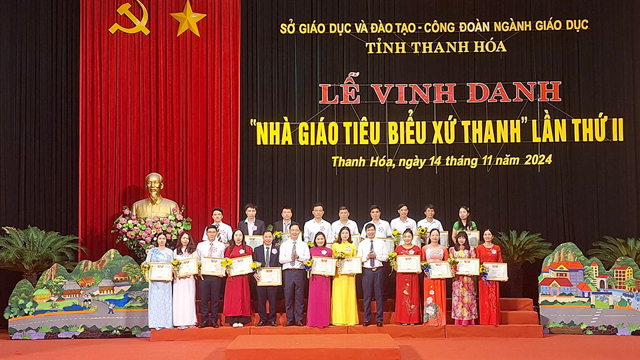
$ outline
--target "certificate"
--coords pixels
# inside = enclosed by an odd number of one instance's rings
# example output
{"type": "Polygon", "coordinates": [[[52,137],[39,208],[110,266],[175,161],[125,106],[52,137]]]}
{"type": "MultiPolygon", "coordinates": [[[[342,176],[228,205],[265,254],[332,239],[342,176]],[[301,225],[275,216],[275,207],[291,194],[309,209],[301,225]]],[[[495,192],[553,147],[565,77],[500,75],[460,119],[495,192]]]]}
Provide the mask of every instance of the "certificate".
{"type": "Polygon", "coordinates": [[[342,264],[340,270],[340,274],[361,274],[362,272],[362,259],[359,257],[350,257],[343,260],[342,259],[342,264]]]}
{"type": "Polygon", "coordinates": [[[149,263],[150,267],[149,272],[149,281],[171,281],[173,273],[173,264],[169,263],[149,263]]]}
{"type": "Polygon", "coordinates": [[[220,263],[225,259],[220,258],[206,257],[202,257],[201,268],[200,274],[204,275],[221,276],[226,276],[225,270],[220,263]]]}
{"type": "Polygon", "coordinates": [[[311,274],[316,275],[335,276],[336,270],[336,266],[337,260],[333,258],[325,257],[314,257],[312,266],[311,270],[311,274]]]}
{"type": "Polygon", "coordinates": [[[466,231],[467,234],[469,239],[469,245],[474,248],[478,246],[480,237],[480,232],[478,231],[466,231]]]}
{"type": "Polygon", "coordinates": [[[417,273],[421,272],[421,260],[420,255],[399,255],[396,257],[397,267],[397,273],[417,273]]]}
{"type": "Polygon", "coordinates": [[[441,245],[448,248],[449,246],[449,232],[447,231],[441,231],[440,234],[440,245],[441,245]]]}
{"type": "Polygon", "coordinates": [[[360,234],[351,234],[351,239],[355,247],[356,248],[357,248],[361,240],[360,234]]]}
{"type": "Polygon", "coordinates": [[[461,275],[479,275],[479,259],[473,258],[457,258],[458,263],[457,266],[456,274],[461,275]]]}
{"type": "Polygon", "coordinates": [[[385,243],[385,244],[387,247],[388,252],[390,253],[395,251],[395,243],[394,239],[380,239],[386,242],[385,243]]]}
{"type": "Polygon", "coordinates": [[[280,267],[263,267],[258,270],[259,278],[260,280],[257,281],[257,286],[278,286],[282,285],[282,271],[280,267]]]}
{"type": "Polygon", "coordinates": [[[251,255],[241,257],[231,258],[232,262],[230,270],[229,276],[236,276],[241,275],[248,274],[253,272],[252,266],[253,260],[251,255]]]}
{"type": "Polygon", "coordinates": [[[495,263],[485,262],[484,264],[487,268],[488,271],[487,276],[487,280],[498,281],[508,281],[507,263],[495,263]]]}
{"type": "Polygon", "coordinates": [[[245,241],[247,245],[254,249],[259,246],[264,244],[263,243],[263,236],[261,235],[245,235],[245,241]]]}
{"type": "Polygon", "coordinates": [[[429,277],[433,279],[437,279],[452,278],[451,266],[448,261],[433,261],[429,263],[430,269],[429,273],[429,277]]]}
{"type": "Polygon", "coordinates": [[[186,277],[198,274],[198,257],[193,257],[191,258],[179,259],[179,266],[178,277],[186,277]]]}

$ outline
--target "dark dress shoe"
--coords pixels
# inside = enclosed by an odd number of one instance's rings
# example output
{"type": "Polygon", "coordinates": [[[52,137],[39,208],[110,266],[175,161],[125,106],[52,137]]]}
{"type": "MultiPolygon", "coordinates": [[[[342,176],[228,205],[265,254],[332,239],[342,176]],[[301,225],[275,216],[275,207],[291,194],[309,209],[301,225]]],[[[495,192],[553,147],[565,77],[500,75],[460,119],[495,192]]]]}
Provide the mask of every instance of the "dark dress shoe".
{"type": "Polygon", "coordinates": [[[216,322],[214,322],[210,325],[214,328],[219,328],[219,324],[216,322]]]}
{"type": "Polygon", "coordinates": [[[293,321],[287,321],[284,326],[288,327],[289,326],[293,326],[295,325],[293,321]]]}
{"type": "Polygon", "coordinates": [[[301,322],[303,321],[298,321],[294,324],[297,326],[303,326],[305,325],[301,322]]]}
{"type": "Polygon", "coordinates": [[[200,328],[204,328],[207,327],[207,323],[208,322],[204,321],[200,323],[198,327],[200,328]]]}
{"type": "Polygon", "coordinates": [[[260,327],[265,326],[265,322],[261,320],[261,321],[258,322],[256,326],[260,327]]]}
{"type": "Polygon", "coordinates": [[[278,326],[276,325],[278,324],[274,321],[270,322],[270,325],[274,327],[278,326]]]}
{"type": "Polygon", "coordinates": [[[363,326],[365,326],[365,327],[370,325],[370,322],[366,321],[364,321],[363,326]]]}
{"type": "Polygon", "coordinates": [[[382,321],[378,321],[377,324],[378,327],[382,327],[383,326],[383,322],[382,321]]]}

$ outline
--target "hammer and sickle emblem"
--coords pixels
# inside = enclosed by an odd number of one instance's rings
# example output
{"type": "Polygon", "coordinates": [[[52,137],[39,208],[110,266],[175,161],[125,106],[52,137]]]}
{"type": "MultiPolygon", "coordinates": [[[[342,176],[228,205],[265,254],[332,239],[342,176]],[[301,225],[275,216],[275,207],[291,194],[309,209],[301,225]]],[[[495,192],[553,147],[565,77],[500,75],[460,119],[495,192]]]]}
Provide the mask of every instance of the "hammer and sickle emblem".
{"type": "Polygon", "coordinates": [[[130,11],[131,5],[130,3],[124,3],[117,9],[117,13],[121,15],[128,17],[135,26],[131,28],[125,28],[120,25],[116,22],[109,28],[109,32],[113,34],[119,30],[125,33],[132,34],[142,31],[146,35],[150,34],[150,30],[145,26],[148,21],[148,11],[140,0],[136,0],[142,9],[143,13],[142,19],[140,20],[130,11]]]}

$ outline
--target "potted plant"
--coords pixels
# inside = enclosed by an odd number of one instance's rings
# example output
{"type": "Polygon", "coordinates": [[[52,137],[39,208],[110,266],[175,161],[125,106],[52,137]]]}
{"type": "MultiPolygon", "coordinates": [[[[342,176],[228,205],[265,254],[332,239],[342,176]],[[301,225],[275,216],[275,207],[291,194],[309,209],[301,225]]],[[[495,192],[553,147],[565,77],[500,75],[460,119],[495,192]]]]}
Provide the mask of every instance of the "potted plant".
{"type": "Polygon", "coordinates": [[[593,244],[595,248],[589,249],[588,255],[596,257],[602,261],[603,266],[608,269],[612,267],[620,257],[630,257],[640,267],[640,240],[633,238],[622,239],[620,238],[615,238],[608,236],[604,236],[604,241],[598,241],[593,244]]]}
{"type": "Polygon", "coordinates": [[[0,237],[0,268],[21,273],[23,278],[35,286],[39,276],[53,265],[58,263],[71,271],[76,264],[76,259],[79,249],[84,250],[78,243],[78,237],[73,235],[61,235],[57,232],[46,232],[30,225],[27,229],[18,229],[11,227],[2,227],[7,235],[0,237]]]}
{"type": "Polygon", "coordinates": [[[509,264],[509,285],[511,292],[511,297],[522,297],[523,291],[523,269],[522,267],[525,262],[534,263],[536,260],[543,259],[552,252],[551,248],[552,244],[544,239],[539,232],[532,234],[527,231],[519,232],[512,230],[507,234],[500,232],[498,236],[493,241],[500,246],[502,253],[503,261],[509,264]]]}

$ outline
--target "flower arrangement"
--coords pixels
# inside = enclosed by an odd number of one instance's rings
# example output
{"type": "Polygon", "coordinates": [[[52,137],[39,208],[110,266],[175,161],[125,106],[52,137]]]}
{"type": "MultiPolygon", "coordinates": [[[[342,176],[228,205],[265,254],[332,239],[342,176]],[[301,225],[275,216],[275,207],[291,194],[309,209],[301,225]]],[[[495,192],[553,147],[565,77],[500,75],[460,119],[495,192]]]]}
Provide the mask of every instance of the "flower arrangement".
{"type": "Polygon", "coordinates": [[[418,227],[417,231],[417,235],[421,236],[425,236],[427,233],[427,228],[423,227],[418,227]]]}
{"type": "Polygon", "coordinates": [[[342,261],[345,259],[346,255],[343,251],[340,251],[333,253],[333,259],[334,257],[337,261],[336,266],[338,267],[336,268],[341,268],[342,264],[342,261]]]}
{"type": "Polygon", "coordinates": [[[457,265],[459,262],[457,259],[452,256],[449,256],[448,261],[449,262],[453,275],[454,273],[454,276],[457,271],[457,265]]]}
{"type": "Polygon", "coordinates": [[[253,270],[253,273],[257,273],[260,268],[262,267],[262,263],[258,262],[253,262],[251,266],[253,270]]]}
{"type": "Polygon", "coordinates": [[[390,252],[388,255],[389,262],[391,267],[393,267],[397,266],[397,254],[394,252],[390,252]]]}
{"type": "Polygon", "coordinates": [[[312,248],[314,245],[314,243],[310,241],[308,241],[307,244],[309,248],[312,248]]]}
{"type": "Polygon", "coordinates": [[[312,268],[313,262],[313,260],[309,259],[303,263],[304,269],[305,270],[307,274],[307,278],[310,278],[311,274],[310,272],[312,268]]]}
{"type": "Polygon", "coordinates": [[[271,231],[273,235],[273,244],[277,246],[281,243],[282,237],[283,235],[281,231],[274,231],[274,226],[271,224],[269,224],[266,228],[266,230],[271,231]]]}
{"type": "Polygon", "coordinates": [[[151,267],[151,265],[145,262],[140,267],[143,273],[145,279],[148,279],[149,271],[151,267]]]}
{"type": "Polygon", "coordinates": [[[486,265],[482,264],[480,267],[479,272],[481,277],[484,281],[486,285],[489,285],[489,283],[487,279],[488,273],[488,269],[486,265]]]}
{"type": "Polygon", "coordinates": [[[275,231],[273,234],[274,239],[274,243],[279,244],[281,242],[282,238],[282,232],[279,231],[275,231]]]}
{"type": "Polygon", "coordinates": [[[421,263],[421,267],[425,275],[425,276],[429,277],[430,265],[427,261],[422,261],[421,263]]]}
{"type": "Polygon", "coordinates": [[[448,259],[449,264],[453,267],[457,266],[458,262],[459,263],[457,259],[451,256],[448,259]]]}
{"type": "Polygon", "coordinates": [[[179,270],[180,266],[180,262],[177,260],[173,260],[172,263],[174,270],[177,273],[179,270]]]}
{"type": "Polygon", "coordinates": [[[418,227],[417,231],[417,235],[424,241],[427,242],[427,237],[428,231],[427,233],[427,228],[423,227],[418,227]]]}
{"type": "Polygon", "coordinates": [[[199,276],[201,280],[205,280],[204,279],[201,273],[202,265],[202,263],[200,262],[198,262],[198,276],[199,276]]]}
{"type": "Polygon", "coordinates": [[[393,230],[392,235],[394,239],[394,242],[396,246],[400,244],[402,235],[398,230],[393,230]]]}
{"type": "Polygon", "coordinates": [[[313,263],[314,262],[310,259],[308,260],[303,263],[304,267],[304,268],[306,271],[310,271],[312,267],[313,263]]]}
{"type": "Polygon", "coordinates": [[[117,234],[117,242],[123,241],[129,249],[140,259],[145,259],[147,251],[156,246],[155,237],[162,233],[166,234],[168,240],[176,240],[183,231],[187,231],[191,229],[191,219],[183,216],[184,206],[179,210],[174,208],[169,216],[163,218],[155,217],[147,219],[139,218],[125,205],[122,212],[114,222],[112,232],[117,234]]]}
{"type": "Polygon", "coordinates": [[[221,266],[226,269],[230,269],[232,268],[233,260],[230,258],[228,258],[221,261],[221,266]]]}

